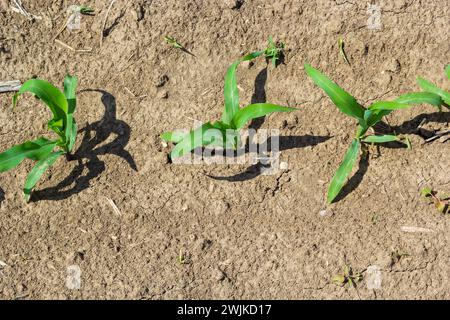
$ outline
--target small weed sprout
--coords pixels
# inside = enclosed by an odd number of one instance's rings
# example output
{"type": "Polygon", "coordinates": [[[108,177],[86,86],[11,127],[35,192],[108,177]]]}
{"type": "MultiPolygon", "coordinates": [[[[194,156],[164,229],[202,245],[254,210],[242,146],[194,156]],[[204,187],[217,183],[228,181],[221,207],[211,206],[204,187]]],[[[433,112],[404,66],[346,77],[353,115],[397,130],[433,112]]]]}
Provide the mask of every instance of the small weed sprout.
{"type": "Polygon", "coordinates": [[[180,49],[184,49],[184,47],[172,37],[170,36],[165,36],[164,38],[167,44],[168,44],[175,48],[180,49]]]}
{"type": "Polygon", "coordinates": [[[165,36],[164,39],[166,42],[168,44],[173,47],[182,51],[194,57],[196,57],[193,53],[188,50],[176,40],[173,37],[169,36],[165,36]]]}
{"type": "Polygon", "coordinates": [[[33,79],[26,81],[15,95],[13,99],[13,109],[17,103],[18,96],[26,92],[32,93],[49,107],[53,115],[53,119],[48,122],[48,128],[56,134],[59,138],[51,140],[43,137],[14,146],[8,150],[0,154],[0,172],[4,172],[12,169],[19,165],[25,159],[30,159],[37,162],[27,176],[23,190],[26,201],[29,201],[32,190],[45,171],[63,154],[69,155],[75,143],[77,132],[77,126],[73,116],[76,106],[76,95],[77,77],[68,75],[64,81],[64,91],[62,92],[50,83],[46,81],[38,79],[33,79]]]}
{"type": "Polygon", "coordinates": [[[354,272],[350,266],[346,265],[344,267],[343,273],[341,274],[336,275],[332,277],[332,282],[340,286],[345,286],[346,284],[350,286],[351,287],[356,288],[356,284],[362,280],[363,280],[363,276],[362,274],[358,272],[354,272]]]}
{"type": "Polygon", "coordinates": [[[182,265],[187,264],[187,262],[186,255],[184,254],[182,249],[180,249],[178,257],[178,263],[182,265]]]}
{"type": "Polygon", "coordinates": [[[332,203],[346,183],[346,179],[351,172],[355,164],[361,147],[366,154],[367,150],[365,144],[372,144],[392,142],[401,142],[410,148],[410,144],[408,140],[395,135],[366,134],[368,130],[373,128],[383,117],[395,110],[408,108],[413,104],[418,104],[427,103],[435,106],[439,108],[444,102],[440,95],[429,92],[417,92],[405,94],[392,101],[379,101],[372,104],[366,109],[357,102],[356,99],[319,71],[315,69],[308,64],[305,64],[305,71],[309,75],[316,85],[322,88],[339,110],[345,114],[358,120],[358,125],[355,136],[341,164],[335,174],[328,189],[327,202],[332,203]]]}
{"type": "Polygon", "coordinates": [[[272,37],[270,36],[268,40],[268,45],[265,51],[264,52],[266,59],[271,60],[273,68],[274,67],[275,68],[278,64],[283,54],[285,46],[286,45],[282,42],[275,43],[272,37]]]}
{"type": "Polygon", "coordinates": [[[295,108],[286,107],[268,103],[257,103],[249,105],[243,108],[239,108],[239,99],[236,74],[237,68],[241,62],[251,60],[263,55],[266,51],[258,51],[247,55],[232,64],[228,69],[225,77],[224,92],[225,105],[221,121],[217,121],[213,123],[207,122],[188,133],[166,132],[161,135],[162,140],[176,144],[170,154],[171,160],[182,156],[201,146],[215,146],[217,147],[237,149],[240,143],[239,130],[243,128],[248,121],[275,112],[288,112],[296,110],[295,108]]]}
{"type": "Polygon", "coordinates": [[[345,45],[343,40],[342,37],[339,37],[338,40],[338,45],[340,54],[344,61],[349,65],[350,65],[349,61],[345,52],[344,47],[345,45]]]}
{"type": "Polygon", "coordinates": [[[79,11],[81,14],[88,15],[92,15],[94,14],[94,10],[93,8],[82,5],[80,6],[79,7],[79,11]]]}
{"type": "Polygon", "coordinates": [[[444,214],[450,213],[450,196],[446,195],[438,196],[438,192],[434,191],[432,188],[426,187],[420,191],[421,196],[426,199],[430,199],[431,201],[435,206],[438,211],[444,214]]]}

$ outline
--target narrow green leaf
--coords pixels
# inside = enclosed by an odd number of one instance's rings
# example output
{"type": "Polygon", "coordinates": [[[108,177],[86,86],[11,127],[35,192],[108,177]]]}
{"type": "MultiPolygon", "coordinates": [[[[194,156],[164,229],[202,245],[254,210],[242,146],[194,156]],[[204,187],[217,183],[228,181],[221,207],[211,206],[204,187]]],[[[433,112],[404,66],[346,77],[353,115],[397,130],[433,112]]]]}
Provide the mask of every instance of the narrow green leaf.
{"type": "Polygon", "coordinates": [[[407,108],[411,107],[410,105],[393,101],[378,101],[369,106],[368,109],[372,111],[377,111],[384,110],[389,111],[407,108]]]}
{"type": "Polygon", "coordinates": [[[440,96],[436,94],[428,92],[416,92],[412,93],[408,93],[398,97],[395,101],[396,102],[407,104],[430,104],[434,106],[438,107],[439,110],[441,110],[441,106],[443,102],[440,96]]]}
{"type": "Polygon", "coordinates": [[[28,203],[32,190],[43,174],[50,166],[54,164],[54,162],[65,152],[61,151],[57,151],[59,152],[54,152],[49,154],[45,157],[38,161],[32,169],[27,176],[23,191],[24,193],[25,199],[28,203]]]}
{"type": "Polygon", "coordinates": [[[450,78],[450,64],[446,66],[445,71],[448,78],[449,80],[450,78]]]}
{"type": "Polygon", "coordinates": [[[10,170],[18,165],[26,158],[34,160],[39,160],[49,154],[53,150],[56,145],[57,141],[51,141],[45,138],[40,138],[34,141],[27,141],[24,143],[14,146],[6,151],[0,154],[0,172],[4,172],[10,170]]]}
{"type": "Polygon", "coordinates": [[[32,79],[27,81],[23,84],[18,92],[14,95],[13,102],[13,108],[17,103],[18,96],[26,92],[30,92],[36,96],[46,104],[51,110],[53,114],[55,119],[59,119],[63,118],[68,111],[68,106],[67,101],[63,93],[59,89],[55,87],[50,83],[46,81],[38,79],[32,79]]]}
{"type": "Polygon", "coordinates": [[[305,71],[320,88],[322,88],[341,112],[357,119],[360,121],[364,121],[364,108],[360,105],[358,103],[355,98],[345,91],[323,74],[319,71],[315,69],[308,64],[305,64],[305,71]]]}
{"type": "Polygon", "coordinates": [[[64,80],[64,94],[66,98],[68,106],[68,112],[66,113],[70,114],[74,113],[74,112],[76,108],[76,91],[78,79],[76,76],[73,76],[67,75],[64,80]]]}
{"type": "Polygon", "coordinates": [[[71,152],[74,146],[76,141],[77,131],[77,125],[74,119],[73,119],[71,131],[72,131],[70,135],[70,139],[67,146],[68,152],[71,152]]]}
{"type": "Polygon", "coordinates": [[[397,136],[393,135],[370,135],[361,140],[368,143],[384,143],[388,142],[399,141],[399,139],[397,136]]]}
{"type": "Polygon", "coordinates": [[[74,76],[67,75],[64,80],[64,94],[66,98],[68,106],[68,111],[66,115],[66,118],[64,130],[64,135],[66,147],[67,151],[70,152],[75,142],[77,131],[76,126],[73,114],[76,108],[76,90],[78,78],[74,76]],[[75,136],[71,135],[75,134],[75,136]]]}
{"type": "Polygon", "coordinates": [[[249,105],[244,108],[240,109],[235,115],[232,120],[232,123],[235,129],[241,129],[249,120],[264,116],[271,113],[276,112],[290,112],[298,109],[293,108],[281,106],[273,104],[265,103],[258,103],[249,105]]]}
{"type": "Polygon", "coordinates": [[[190,152],[196,148],[202,146],[206,146],[216,142],[222,139],[224,133],[220,130],[214,127],[211,123],[207,122],[198,128],[192,131],[185,135],[183,139],[174,147],[171,153],[171,158],[174,159],[182,156],[190,152]]]}
{"type": "Polygon", "coordinates": [[[346,179],[351,172],[354,165],[358,156],[360,148],[360,142],[358,139],[354,139],[351,144],[350,147],[345,155],[344,159],[334,176],[329,187],[327,199],[328,203],[332,203],[332,202],[340,192],[346,181],[346,179]]]}
{"type": "Polygon", "coordinates": [[[424,91],[436,94],[440,96],[443,99],[445,103],[449,105],[450,103],[450,93],[438,87],[434,84],[431,82],[419,77],[418,79],[417,77],[417,83],[424,91]]]}
{"type": "Polygon", "coordinates": [[[383,116],[385,116],[392,112],[392,110],[369,110],[369,109],[365,111],[364,118],[366,122],[367,128],[373,126],[381,120],[383,116]]]}
{"type": "Polygon", "coordinates": [[[262,55],[265,51],[258,51],[247,55],[235,62],[228,68],[225,78],[224,89],[224,93],[225,105],[224,112],[222,116],[222,121],[227,124],[230,124],[232,120],[234,115],[239,109],[239,96],[237,84],[236,73],[238,66],[241,62],[251,60],[262,55]]]}

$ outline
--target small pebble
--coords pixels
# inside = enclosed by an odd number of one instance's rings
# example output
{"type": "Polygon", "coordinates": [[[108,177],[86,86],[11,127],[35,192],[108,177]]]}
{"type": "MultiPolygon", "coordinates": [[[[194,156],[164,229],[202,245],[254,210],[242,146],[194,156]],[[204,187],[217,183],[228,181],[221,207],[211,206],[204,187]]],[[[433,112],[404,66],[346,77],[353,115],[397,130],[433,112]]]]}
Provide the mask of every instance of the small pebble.
{"type": "Polygon", "coordinates": [[[323,217],[328,217],[333,215],[334,213],[330,210],[329,210],[323,209],[325,210],[320,210],[319,213],[320,216],[323,217]]]}
{"type": "Polygon", "coordinates": [[[157,95],[158,98],[161,99],[167,99],[169,96],[168,92],[164,90],[165,91],[160,91],[157,95]]]}

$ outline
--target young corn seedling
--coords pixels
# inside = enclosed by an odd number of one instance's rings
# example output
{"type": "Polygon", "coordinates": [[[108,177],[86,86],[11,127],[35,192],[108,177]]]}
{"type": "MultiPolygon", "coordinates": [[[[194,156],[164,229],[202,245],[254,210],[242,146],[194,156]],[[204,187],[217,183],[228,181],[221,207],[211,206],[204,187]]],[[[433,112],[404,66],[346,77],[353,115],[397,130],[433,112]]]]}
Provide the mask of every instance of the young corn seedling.
{"type": "MultiPolygon", "coordinates": [[[[443,104],[447,106],[447,109],[450,105],[450,92],[444,90],[438,87],[433,83],[420,77],[417,78],[417,83],[422,90],[431,94],[437,95],[438,96],[442,99],[444,103],[443,104]]],[[[445,72],[449,80],[450,78],[450,65],[446,65],[445,72]]],[[[442,109],[441,105],[438,106],[439,111],[443,110],[442,109]]]]}
{"type": "Polygon", "coordinates": [[[268,45],[265,51],[264,52],[266,59],[271,60],[272,64],[274,68],[277,66],[278,62],[282,57],[285,46],[286,45],[282,42],[275,43],[272,37],[270,36],[268,40],[268,45]]]}
{"type": "Polygon", "coordinates": [[[435,206],[438,211],[444,214],[450,213],[450,196],[448,195],[438,196],[438,193],[430,188],[428,187],[424,187],[420,192],[422,197],[426,199],[430,199],[431,201],[435,206]]]}
{"type": "Polygon", "coordinates": [[[43,137],[14,146],[8,150],[0,154],[0,172],[5,172],[17,166],[25,159],[30,159],[37,162],[27,176],[23,190],[26,201],[29,201],[32,190],[45,171],[63,154],[69,155],[75,143],[77,132],[77,126],[73,116],[76,106],[76,95],[77,77],[68,75],[64,81],[64,91],[62,92],[50,83],[46,81],[38,79],[33,79],[26,81],[15,95],[13,99],[13,108],[17,105],[18,96],[28,91],[38,98],[48,106],[53,114],[53,118],[48,123],[48,128],[57,135],[57,139],[48,139],[43,137]]]}
{"type": "Polygon", "coordinates": [[[169,132],[164,133],[160,136],[163,140],[176,144],[170,154],[171,160],[180,157],[190,152],[197,147],[206,146],[214,146],[226,149],[231,148],[236,150],[240,143],[239,130],[243,128],[248,121],[267,115],[274,112],[289,112],[297,109],[268,103],[257,103],[248,105],[243,108],[239,108],[239,99],[236,74],[237,68],[241,62],[251,60],[263,55],[265,51],[258,51],[247,55],[232,64],[228,69],[225,77],[224,92],[225,107],[220,121],[203,123],[201,126],[187,133],[169,132]]]}
{"type": "Polygon", "coordinates": [[[346,179],[351,172],[356,162],[360,150],[363,145],[363,151],[367,150],[364,144],[372,144],[392,142],[397,141],[409,146],[409,140],[403,142],[401,137],[394,135],[367,134],[368,130],[373,128],[383,117],[389,114],[394,110],[407,108],[414,104],[428,103],[433,105],[439,107],[444,103],[440,95],[428,92],[418,92],[405,94],[392,101],[379,101],[372,104],[366,109],[357,102],[355,98],[345,91],[319,71],[315,69],[308,64],[305,64],[305,71],[309,75],[316,85],[322,88],[339,110],[345,114],[356,119],[358,124],[355,136],[341,164],[335,174],[328,189],[327,202],[332,203],[346,183],[346,179]]]}

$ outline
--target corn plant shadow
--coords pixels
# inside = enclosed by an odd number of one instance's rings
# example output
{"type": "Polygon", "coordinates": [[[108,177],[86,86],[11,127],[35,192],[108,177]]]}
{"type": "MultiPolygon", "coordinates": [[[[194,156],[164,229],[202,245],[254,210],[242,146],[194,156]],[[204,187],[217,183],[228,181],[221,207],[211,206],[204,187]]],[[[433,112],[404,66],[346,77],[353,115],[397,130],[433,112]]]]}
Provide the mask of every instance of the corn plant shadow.
{"type": "MultiPolygon", "coordinates": [[[[332,137],[330,136],[323,136],[305,135],[303,136],[279,136],[278,139],[279,145],[278,150],[281,151],[298,148],[303,148],[309,146],[314,146],[321,143],[326,141],[332,137]]],[[[248,167],[244,172],[235,175],[229,176],[219,176],[205,175],[210,178],[217,180],[233,182],[241,182],[253,179],[259,176],[263,173],[264,168],[270,168],[270,166],[259,162],[248,167]]],[[[269,152],[273,151],[271,145],[272,147],[272,137],[269,137],[266,141],[262,143],[257,145],[258,151],[260,148],[269,152]]],[[[249,145],[248,140],[245,147],[245,154],[249,153],[249,145]]],[[[238,156],[235,154],[227,157],[233,157],[238,156]]],[[[210,154],[214,155],[214,151],[210,154]]]]}
{"type": "Polygon", "coordinates": [[[352,192],[357,189],[358,185],[359,186],[363,179],[368,169],[369,165],[369,158],[367,155],[366,157],[362,156],[359,162],[359,166],[357,172],[349,179],[333,202],[335,203],[340,201],[350,194],[352,192]]]}
{"type": "MultiPolygon", "coordinates": [[[[263,68],[258,74],[255,79],[254,88],[254,92],[251,99],[251,104],[260,103],[266,103],[266,92],[265,88],[267,80],[267,67],[263,68]]],[[[249,129],[253,129],[256,130],[260,129],[264,122],[265,121],[265,117],[261,117],[252,120],[249,126],[249,129]]]]}
{"type": "Polygon", "coordinates": [[[116,100],[113,95],[103,90],[93,89],[87,89],[79,92],[90,92],[101,93],[101,100],[105,108],[105,112],[102,119],[91,124],[87,123],[83,128],[78,131],[78,134],[84,133],[80,146],[73,154],[68,157],[68,161],[77,161],[77,164],[70,174],[62,181],[55,186],[33,192],[31,201],[49,200],[60,200],[65,199],[90,187],[90,181],[100,175],[105,169],[105,163],[98,157],[103,155],[110,154],[123,158],[133,170],[137,171],[137,166],[132,156],[125,148],[129,141],[131,129],[127,123],[121,120],[116,120],[116,100]],[[111,142],[103,143],[110,139],[111,135],[117,135],[111,142]]]}
{"type": "MultiPolygon", "coordinates": [[[[423,113],[417,116],[412,119],[405,122],[398,126],[390,126],[385,122],[380,122],[375,128],[379,133],[384,134],[391,134],[395,132],[397,134],[412,134],[417,135],[421,137],[425,140],[430,138],[434,136],[435,132],[420,128],[420,124],[433,123],[441,123],[445,124],[450,122],[450,112],[435,112],[433,113],[423,113]]],[[[404,148],[404,145],[397,143],[390,143],[388,144],[384,144],[385,147],[394,148],[404,148]]]]}

